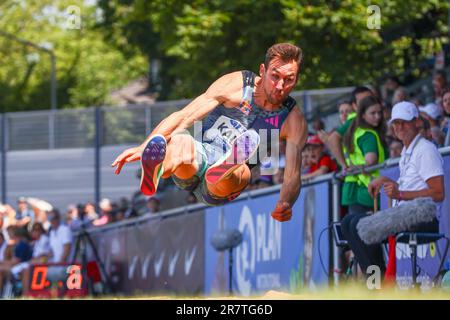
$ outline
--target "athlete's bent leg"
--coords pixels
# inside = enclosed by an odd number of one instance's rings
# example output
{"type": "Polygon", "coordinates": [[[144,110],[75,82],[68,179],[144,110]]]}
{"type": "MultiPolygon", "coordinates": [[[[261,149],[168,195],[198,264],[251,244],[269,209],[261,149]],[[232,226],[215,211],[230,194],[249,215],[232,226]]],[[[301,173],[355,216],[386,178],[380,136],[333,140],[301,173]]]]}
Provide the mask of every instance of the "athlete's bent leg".
{"type": "Polygon", "coordinates": [[[199,166],[196,157],[196,150],[194,140],[189,134],[179,134],[172,137],[167,147],[167,153],[163,163],[164,169],[163,178],[167,178],[173,175],[181,179],[188,179],[194,176],[197,171],[199,166]]]}
{"type": "Polygon", "coordinates": [[[236,169],[227,177],[223,179],[219,182],[213,184],[206,181],[206,185],[209,193],[214,197],[220,198],[224,198],[234,193],[241,191],[246,188],[250,181],[251,175],[250,169],[246,164],[242,164],[236,169]]]}

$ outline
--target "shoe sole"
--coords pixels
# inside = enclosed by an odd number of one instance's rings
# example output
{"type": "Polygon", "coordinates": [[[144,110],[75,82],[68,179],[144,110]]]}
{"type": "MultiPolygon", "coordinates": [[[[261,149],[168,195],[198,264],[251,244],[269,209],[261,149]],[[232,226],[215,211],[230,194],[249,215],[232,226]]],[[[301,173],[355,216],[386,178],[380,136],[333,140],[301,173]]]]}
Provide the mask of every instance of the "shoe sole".
{"type": "Polygon", "coordinates": [[[163,172],[162,163],[165,157],[166,153],[167,142],[164,136],[158,134],[153,136],[152,136],[143,151],[141,155],[141,176],[140,189],[143,194],[149,196],[155,194],[158,186],[159,180],[163,172]]]}
{"type": "Polygon", "coordinates": [[[237,169],[243,164],[247,162],[255,153],[259,146],[260,138],[256,131],[250,130],[235,139],[229,152],[220,160],[206,171],[205,176],[206,181],[211,184],[216,184],[227,178],[237,169]]]}

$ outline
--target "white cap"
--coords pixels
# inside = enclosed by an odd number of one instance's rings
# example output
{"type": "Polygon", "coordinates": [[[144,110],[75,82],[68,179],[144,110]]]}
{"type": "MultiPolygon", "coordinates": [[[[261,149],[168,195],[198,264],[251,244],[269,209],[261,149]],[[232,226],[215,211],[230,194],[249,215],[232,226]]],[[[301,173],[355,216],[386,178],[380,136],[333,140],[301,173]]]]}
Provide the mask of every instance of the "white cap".
{"type": "Polygon", "coordinates": [[[433,119],[435,120],[441,116],[442,114],[442,110],[439,106],[434,103],[429,103],[423,107],[419,107],[419,109],[420,111],[425,113],[433,119]]]}
{"type": "Polygon", "coordinates": [[[402,120],[409,121],[413,120],[414,118],[418,118],[419,114],[418,110],[415,104],[406,101],[402,101],[394,105],[391,114],[391,118],[389,122],[390,125],[394,120],[398,120],[398,119],[402,120]]]}

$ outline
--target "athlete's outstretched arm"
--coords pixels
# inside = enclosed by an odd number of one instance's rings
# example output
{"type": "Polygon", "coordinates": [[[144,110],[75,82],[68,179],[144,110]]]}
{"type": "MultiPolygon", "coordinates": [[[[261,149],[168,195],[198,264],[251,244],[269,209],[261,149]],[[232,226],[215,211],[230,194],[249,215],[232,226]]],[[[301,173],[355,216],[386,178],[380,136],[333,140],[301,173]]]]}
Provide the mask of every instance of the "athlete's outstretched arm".
{"type": "Polygon", "coordinates": [[[111,165],[113,167],[117,166],[115,173],[119,174],[124,164],[139,160],[146,145],[151,136],[155,134],[162,134],[168,142],[175,131],[187,129],[193,125],[195,121],[199,121],[205,117],[216,107],[220,104],[225,102],[238,90],[242,90],[242,76],[241,72],[235,72],[223,76],[217,80],[208,88],[206,92],[200,95],[181,110],[173,113],[168,117],[159,123],[158,125],[145,140],[142,144],[136,147],[127,149],[116,158],[111,165]]]}
{"type": "Polygon", "coordinates": [[[272,217],[277,220],[282,222],[290,220],[292,213],[292,208],[300,193],[301,183],[301,164],[302,160],[301,153],[307,140],[307,124],[304,117],[298,108],[294,108],[289,115],[282,129],[281,138],[285,137],[286,141],[286,162],[284,176],[284,180],[280,192],[280,196],[275,209],[272,213],[272,217]]]}

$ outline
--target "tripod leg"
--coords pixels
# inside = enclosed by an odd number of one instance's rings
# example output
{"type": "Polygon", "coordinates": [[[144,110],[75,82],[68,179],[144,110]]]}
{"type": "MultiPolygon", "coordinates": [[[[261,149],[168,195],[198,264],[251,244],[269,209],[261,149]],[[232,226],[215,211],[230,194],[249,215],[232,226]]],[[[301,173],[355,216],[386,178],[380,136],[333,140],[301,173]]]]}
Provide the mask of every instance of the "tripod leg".
{"type": "Polygon", "coordinates": [[[96,247],[95,244],[88,233],[87,234],[87,231],[85,235],[90,245],[94,255],[95,260],[99,266],[100,267],[100,271],[105,280],[107,287],[107,288],[109,292],[113,292],[113,287],[110,280],[103,263],[100,258],[96,247]]]}

